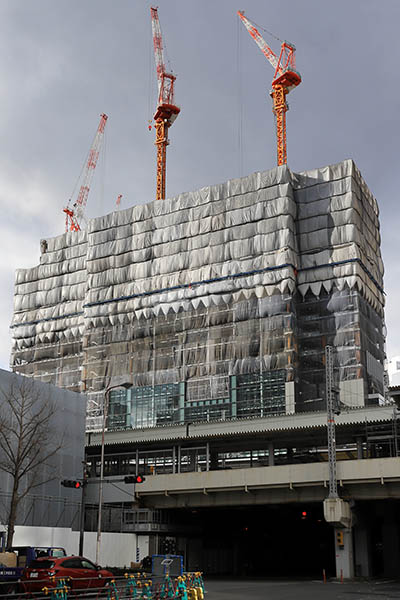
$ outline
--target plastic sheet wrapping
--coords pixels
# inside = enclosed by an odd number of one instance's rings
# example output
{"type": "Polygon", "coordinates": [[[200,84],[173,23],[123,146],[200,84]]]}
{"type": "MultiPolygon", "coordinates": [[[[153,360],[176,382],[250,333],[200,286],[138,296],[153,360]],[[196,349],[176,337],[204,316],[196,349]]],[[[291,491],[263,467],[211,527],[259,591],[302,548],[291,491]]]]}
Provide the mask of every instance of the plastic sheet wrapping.
{"type": "MultiPolygon", "coordinates": [[[[97,419],[101,393],[107,386],[130,380],[136,388],[152,388],[182,383],[186,386],[185,400],[193,413],[201,414],[201,401],[231,407],[234,384],[246,407],[245,389],[284,390],[283,382],[295,382],[298,411],[323,399],[323,350],[326,342],[336,345],[340,381],[363,379],[367,393],[381,392],[380,367],[383,361],[383,265],[380,253],[379,213],[377,205],[354,163],[350,161],[295,175],[285,166],[167,199],[133,207],[88,221],[88,230],[41,241],[41,264],[31,269],[19,269],[16,274],[13,332],[12,368],[67,388],[89,392],[97,419]]],[[[275,392],[274,406],[283,406],[275,392]]]]}

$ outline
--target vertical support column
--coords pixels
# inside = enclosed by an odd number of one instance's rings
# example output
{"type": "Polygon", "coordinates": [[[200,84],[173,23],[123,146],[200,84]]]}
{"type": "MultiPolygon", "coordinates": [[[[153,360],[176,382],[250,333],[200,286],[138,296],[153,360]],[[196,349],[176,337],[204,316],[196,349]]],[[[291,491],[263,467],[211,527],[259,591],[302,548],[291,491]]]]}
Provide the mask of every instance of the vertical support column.
{"type": "Polygon", "coordinates": [[[337,486],[336,459],[336,446],[335,429],[334,406],[334,388],[333,365],[333,348],[327,345],[325,348],[325,360],[326,382],[327,423],[328,452],[329,472],[329,498],[337,498],[338,496],[337,486]]]}
{"type": "Polygon", "coordinates": [[[184,416],[185,399],[185,395],[186,387],[185,382],[179,382],[179,400],[178,417],[178,421],[179,423],[183,423],[185,419],[184,416]]]}
{"type": "Polygon", "coordinates": [[[287,91],[285,89],[282,85],[275,85],[271,93],[273,101],[273,109],[276,119],[277,150],[277,161],[278,167],[287,163],[286,138],[286,113],[287,109],[286,96],[287,91]]]}
{"type": "Polygon", "coordinates": [[[156,200],[160,200],[165,199],[166,191],[166,148],[168,144],[168,125],[166,119],[160,117],[155,121],[156,137],[155,145],[157,146],[157,171],[156,194],[156,200]]]}
{"type": "Polygon", "coordinates": [[[357,447],[357,459],[363,459],[363,441],[361,437],[359,437],[356,439],[357,447]]]}
{"type": "Polygon", "coordinates": [[[294,380],[289,382],[285,382],[285,410],[286,414],[294,414],[295,412],[295,384],[294,380]]]}
{"type": "Polygon", "coordinates": [[[368,520],[358,518],[355,527],[353,528],[354,534],[355,573],[356,577],[368,577],[372,576],[371,559],[371,555],[370,532],[368,526],[368,520]]]}
{"type": "Polygon", "coordinates": [[[270,441],[268,448],[268,453],[269,451],[268,458],[268,462],[269,466],[274,466],[274,444],[271,442],[270,441]]]}
{"type": "Polygon", "coordinates": [[[383,565],[384,570],[383,575],[386,577],[397,577],[398,575],[400,555],[399,550],[399,536],[397,527],[395,525],[397,518],[397,511],[395,505],[391,502],[386,502],[385,508],[383,512],[382,535],[383,565]]]}
{"type": "Polygon", "coordinates": [[[339,579],[352,579],[354,576],[354,565],[353,548],[352,529],[343,529],[335,528],[334,531],[336,570],[336,577],[339,579]]]}
{"type": "Polygon", "coordinates": [[[207,442],[206,445],[206,471],[209,471],[210,463],[210,449],[209,442],[207,442]]]}
{"type": "Polygon", "coordinates": [[[237,415],[237,376],[233,374],[230,378],[231,390],[230,388],[231,396],[231,417],[236,419],[237,415]]]}
{"type": "Polygon", "coordinates": [[[136,448],[135,464],[136,462],[135,466],[136,470],[135,474],[138,475],[139,473],[139,450],[137,449],[136,448]]]}
{"type": "Polygon", "coordinates": [[[179,444],[178,449],[178,459],[177,472],[180,473],[181,471],[181,447],[179,444]]]}
{"type": "Polygon", "coordinates": [[[131,389],[127,389],[126,392],[126,415],[125,424],[126,428],[130,428],[131,426],[131,389]]]}
{"type": "Polygon", "coordinates": [[[173,469],[172,471],[174,475],[176,472],[176,446],[173,446],[172,453],[173,451],[172,458],[172,465],[173,469]]]}

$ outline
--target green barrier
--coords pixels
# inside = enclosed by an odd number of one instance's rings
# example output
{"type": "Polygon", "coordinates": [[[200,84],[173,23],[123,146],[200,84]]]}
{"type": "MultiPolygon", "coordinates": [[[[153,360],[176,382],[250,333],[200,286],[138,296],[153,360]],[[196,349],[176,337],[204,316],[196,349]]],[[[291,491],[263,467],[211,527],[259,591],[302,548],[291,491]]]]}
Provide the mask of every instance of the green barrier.
{"type": "Polygon", "coordinates": [[[119,595],[118,588],[117,588],[115,580],[111,580],[108,586],[105,588],[107,592],[107,600],[119,600],[119,595]]]}
{"type": "Polygon", "coordinates": [[[145,582],[143,586],[142,598],[144,598],[147,600],[152,600],[151,581],[151,579],[149,582],[145,582]]]}
{"type": "Polygon", "coordinates": [[[52,588],[44,587],[42,590],[45,595],[49,595],[50,593],[50,598],[56,600],[66,600],[68,597],[68,593],[69,589],[67,585],[67,579],[59,579],[57,580],[53,577],[50,579],[56,583],[56,587],[52,588]]]}
{"type": "MultiPolygon", "coordinates": [[[[119,580],[119,588],[115,580],[111,580],[108,586],[101,590],[102,597],[108,600],[117,600],[121,599],[138,600],[204,600],[204,583],[201,572],[194,572],[175,578],[166,576],[162,583],[152,585],[152,580],[148,578],[147,574],[130,575],[125,573],[125,585],[123,580],[119,580]]],[[[71,595],[71,590],[66,579],[59,579],[51,578],[56,585],[50,588],[46,587],[42,589],[44,595],[49,597],[49,600],[67,600],[71,595]]]]}
{"type": "Polygon", "coordinates": [[[177,580],[177,584],[175,590],[175,598],[182,600],[189,600],[187,593],[186,582],[184,577],[178,577],[177,580]]]}
{"type": "Polygon", "coordinates": [[[129,574],[125,573],[125,578],[128,580],[125,587],[125,596],[132,599],[132,600],[136,600],[138,597],[137,585],[135,577],[132,575],[128,575],[129,574]]]}

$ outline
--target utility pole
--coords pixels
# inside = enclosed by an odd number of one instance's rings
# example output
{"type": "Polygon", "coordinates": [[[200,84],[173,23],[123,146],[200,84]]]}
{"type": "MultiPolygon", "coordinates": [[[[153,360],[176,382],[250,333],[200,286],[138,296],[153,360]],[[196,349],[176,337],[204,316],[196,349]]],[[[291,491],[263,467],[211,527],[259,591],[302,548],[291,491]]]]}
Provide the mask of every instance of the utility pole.
{"type": "Polygon", "coordinates": [[[340,498],[338,494],[337,477],[336,443],[335,420],[335,414],[339,414],[339,405],[336,396],[338,391],[334,383],[334,374],[333,359],[334,347],[326,345],[325,351],[326,392],[328,457],[329,469],[329,495],[324,501],[324,514],[326,521],[334,526],[336,577],[352,578],[354,574],[354,562],[351,529],[352,523],[352,513],[350,503],[340,498]]]}
{"type": "Polygon", "coordinates": [[[81,500],[80,515],[80,527],[79,544],[79,548],[78,555],[83,557],[84,553],[84,537],[85,515],[85,495],[88,476],[87,475],[86,463],[84,460],[83,465],[83,480],[81,500]]]}
{"type": "Polygon", "coordinates": [[[108,385],[104,392],[103,412],[102,423],[101,451],[100,474],[99,488],[98,511],[97,535],[96,540],[96,564],[99,564],[100,554],[102,518],[103,491],[104,475],[105,445],[105,432],[107,424],[109,405],[109,396],[111,391],[118,388],[124,388],[127,390],[132,387],[132,383],[128,382],[110,386],[108,385]]]}
{"type": "Polygon", "coordinates": [[[333,354],[333,347],[326,345],[325,350],[326,391],[327,415],[328,458],[329,466],[329,498],[338,498],[337,483],[336,445],[335,422],[335,397],[336,391],[334,387],[333,354]]]}

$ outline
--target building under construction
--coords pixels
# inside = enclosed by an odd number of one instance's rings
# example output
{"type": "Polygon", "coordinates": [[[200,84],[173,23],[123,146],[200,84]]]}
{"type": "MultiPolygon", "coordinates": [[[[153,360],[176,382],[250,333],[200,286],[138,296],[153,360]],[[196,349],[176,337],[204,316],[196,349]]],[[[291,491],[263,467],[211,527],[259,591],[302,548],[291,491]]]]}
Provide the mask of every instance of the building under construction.
{"type": "MultiPolygon", "coordinates": [[[[87,230],[70,232],[41,242],[40,264],[35,268],[17,270],[11,363],[14,370],[73,391],[86,392],[88,400],[86,463],[93,483],[105,469],[103,531],[128,532],[147,537],[140,547],[149,547],[149,553],[181,552],[188,568],[214,573],[249,574],[303,574],[321,572],[368,575],[394,575],[400,558],[400,531],[395,521],[400,497],[398,416],[394,407],[385,403],[384,383],[383,266],[381,257],[378,206],[354,163],[350,160],[335,165],[295,174],[286,165],[165,200],[158,200],[90,220],[87,230]],[[325,346],[334,348],[334,376],[342,413],[336,419],[337,477],[339,489],[356,521],[325,521],[322,506],[334,472],[328,469],[325,346]],[[138,497],[113,484],[132,474],[146,474],[138,497]],[[104,437],[102,433],[104,398],[110,399],[104,437]],[[332,524],[343,531],[333,544],[332,524]],[[377,555],[377,548],[387,548],[386,556],[377,555]]],[[[86,528],[97,528],[99,485],[86,487],[86,528]]]]}
{"type": "Polygon", "coordinates": [[[237,419],[320,410],[324,408],[325,386],[324,347],[334,345],[340,400],[349,407],[379,403],[384,397],[383,269],[377,204],[354,163],[349,159],[340,164],[295,174],[286,165],[161,201],[156,201],[90,220],[86,231],[71,232],[41,241],[40,265],[17,271],[16,278],[11,365],[14,370],[68,389],[89,394],[88,430],[98,428],[105,388],[129,381],[133,388],[112,391],[109,427],[140,428],[203,420],[237,419]]]}

